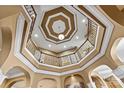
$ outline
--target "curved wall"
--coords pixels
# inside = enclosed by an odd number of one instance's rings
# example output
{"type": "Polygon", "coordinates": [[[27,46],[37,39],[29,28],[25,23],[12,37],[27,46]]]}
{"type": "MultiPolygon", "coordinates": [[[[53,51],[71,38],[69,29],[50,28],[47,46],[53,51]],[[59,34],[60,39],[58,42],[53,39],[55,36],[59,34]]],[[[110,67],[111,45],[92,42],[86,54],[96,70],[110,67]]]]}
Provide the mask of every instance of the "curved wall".
{"type": "Polygon", "coordinates": [[[0,52],[0,66],[4,63],[8,56],[11,49],[12,35],[11,30],[7,27],[0,27],[1,31],[0,29],[2,36],[2,43],[3,41],[1,48],[2,46],[2,50],[0,52]]]}

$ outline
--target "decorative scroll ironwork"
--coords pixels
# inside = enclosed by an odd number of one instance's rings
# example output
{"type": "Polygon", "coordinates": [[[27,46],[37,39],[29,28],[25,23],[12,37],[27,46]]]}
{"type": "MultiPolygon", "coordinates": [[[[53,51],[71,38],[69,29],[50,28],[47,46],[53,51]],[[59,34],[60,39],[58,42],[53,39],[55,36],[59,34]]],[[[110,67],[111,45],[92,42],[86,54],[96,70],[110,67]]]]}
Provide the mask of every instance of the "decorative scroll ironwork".
{"type": "MultiPolygon", "coordinates": [[[[68,65],[73,64],[80,62],[82,58],[83,58],[95,47],[95,43],[97,32],[98,27],[96,23],[95,25],[95,22],[91,21],[93,20],[88,19],[88,33],[86,42],[83,44],[81,46],[76,52],[62,57],[57,57],[47,54],[46,54],[39,50],[31,39],[30,37],[28,41],[27,40],[27,45],[26,47],[37,60],[41,63],[51,65],[60,67],[68,65]]],[[[32,19],[33,20],[34,20],[32,17],[32,15],[35,15],[35,19],[36,19],[36,13],[31,11],[35,11],[34,10],[32,6],[25,6],[26,9],[32,19]]],[[[33,30],[34,22],[34,21],[32,21],[31,30],[33,30]]]]}

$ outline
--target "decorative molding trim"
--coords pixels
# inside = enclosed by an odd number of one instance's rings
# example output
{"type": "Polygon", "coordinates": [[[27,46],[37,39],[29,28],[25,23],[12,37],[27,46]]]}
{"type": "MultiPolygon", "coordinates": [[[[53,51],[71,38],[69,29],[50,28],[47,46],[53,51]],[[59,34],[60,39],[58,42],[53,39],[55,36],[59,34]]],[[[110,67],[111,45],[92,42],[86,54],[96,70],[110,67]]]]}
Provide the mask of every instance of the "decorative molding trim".
{"type": "Polygon", "coordinates": [[[83,6],[88,10],[95,16],[106,26],[106,30],[105,34],[101,48],[100,53],[97,55],[92,59],[88,62],[87,63],[87,64],[82,67],[78,69],[68,71],[60,73],[56,72],[41,70],[38,69],[34,66],[21,54],[19,50],[20,50],[20,47],[22,35],[22,26],[24,26],[24,19],[23,15],[19,16],[18,22],[17,23],[16,36],[15,41],[16,39],[15,44],[14,55],[22,62],[33,71],[37,73],[47,74],[51,75],[55,75],[59,76],[72,73],[84,70],[86,68],[91,65],[95,62],[101,57],[105,54],[110,38],[113,30],[114,25],[113,27],[113,25],[100,11],[94,6],[83,6]]]}

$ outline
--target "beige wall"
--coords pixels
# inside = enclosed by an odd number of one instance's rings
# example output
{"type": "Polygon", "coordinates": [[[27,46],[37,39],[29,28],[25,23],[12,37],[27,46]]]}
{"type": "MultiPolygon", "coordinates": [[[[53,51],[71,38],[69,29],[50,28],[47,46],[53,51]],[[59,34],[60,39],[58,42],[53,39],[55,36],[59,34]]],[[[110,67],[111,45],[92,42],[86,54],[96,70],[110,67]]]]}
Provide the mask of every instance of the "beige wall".
{"type": "Polygon", "coordinates": [[[0,53],[2,49],[2,32],[0,28],[0,53]]]}
{"type": "MultiPolygon", "coordinates": [[[[14,13],[11,11],[10,15],[11,14],[13,16],[9,16],[9,15],[9,11],[7,15],[4,11],[2,11],[0,7],[0,11],[4,12],[2,16],[0,16],[0,26],[5,27],[9,27],[12,34],[12,44],[10,52],[7,59],[2,63],[2,67],[1,68],[4,74],[5,74],[12,68],[17,66],[22,68],[26,71],[25,72],[29,74],[29,77],[26,77],[28,81],[29,80],[28,84],[29,83],[27,87],[39,87],[41,85],[47,86],[47,84],[49,83],[46,83],[46,85],[44,85],[44,83],[49,81],[45,81],[42,82],[43,79],[46,78],[54,79],[56,81],[54,82],[50,81],[51,82],[54,84],[48,85],[48,87],[64,87],[64,81],[67,77],[72,75],[73,74],[78,74],[82,76],[86,85],[88,83],[90,82],[89,77],[89,73],[98,66],[102,65],[107,65],[112,69],[114,69],[122,63],[113,60],[113,58],[111,56],[111,49],[116,39],[120,37],[124,37],[124,20],[124,15],[121,14],[121,18],[123,17],[123,19],[119,20],[117,16],[117,18],[112,16],[109,13],[109,17],[98,5],[97,7],[102,13],[106,15],[106,16],[114,25],[114,30],[106,52],[105,55],[98,60],[93,64],[91,65],[87,68],[82,71],[66,75],[61,76],[57,76],[44,74],[35,73],[21,62],[20,61],[20,60],[15,57],[13,52],[14,48],[15,39],[16,23],[18,15],[18,13],[17,12],[19,12],[21,10],[19,6],[17,9],[14,13]],[[39,81],[41,81],[40,83],[39,85],[39,81]],[[15,13],[16,12],[17,13],[16,15],[15,13]],[[2,18],[5,17],[7,18],[2,18]],[[114,20],[112,19],[114,18],[114,20]],[[113,18],[110,18],[111,17],[113,18]],[[53,86],[54,85],[56,86],[53,86]]],[[[16,8],[14,6],[12,10],[14,9],[16,8]]],[[[108,9],[104,7],[104,10],[108,9]]],[[[3,8],[3,9],[5,8],[6,10],[6,7],[3,8]]]]}

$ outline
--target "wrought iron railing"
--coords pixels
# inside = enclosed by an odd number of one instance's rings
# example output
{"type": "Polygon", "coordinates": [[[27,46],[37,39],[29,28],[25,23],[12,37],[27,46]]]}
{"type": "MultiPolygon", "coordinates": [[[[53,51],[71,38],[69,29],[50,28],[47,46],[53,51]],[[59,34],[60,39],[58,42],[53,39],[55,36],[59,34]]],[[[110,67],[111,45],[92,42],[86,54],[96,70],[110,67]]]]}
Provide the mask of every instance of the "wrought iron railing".
{"type": "MultiPolygon", "coordinates": [[[[98,27],[96,23],[89,19],[88,20],[88,30],[87,39],[84,44],[80,45],[82,46],[75,51],[77,52],[68,55],[59,57],[51,55],[44,53],[37,48],[35,44],[30,37],[27,42],[27,46],[26,46],[27,48],[31,53],[37,60],[37,61],[41,63],[55,66],[59,66],[60,67],[68,65],[77,63],[81,61],[81,59],[85,57],[95,46],[95,42],[97,33],[97,29],[98,27]]],[[[27,6],[25,6],[26,9],[32,19],[33,20],[35,20],[33,19],[31,14],[35,15],[35,19],[36,19],[36,13],[34,12],[29,13],[29,9],[30,10],[34,11],[32,6],[31,6],[27,8],[27,6]]],[[[30,30],[32,34],[32,32],[34,24],[35,21],[33,21],[32,20],[31,30],[30,30]]]]}

